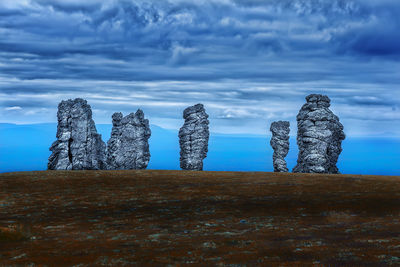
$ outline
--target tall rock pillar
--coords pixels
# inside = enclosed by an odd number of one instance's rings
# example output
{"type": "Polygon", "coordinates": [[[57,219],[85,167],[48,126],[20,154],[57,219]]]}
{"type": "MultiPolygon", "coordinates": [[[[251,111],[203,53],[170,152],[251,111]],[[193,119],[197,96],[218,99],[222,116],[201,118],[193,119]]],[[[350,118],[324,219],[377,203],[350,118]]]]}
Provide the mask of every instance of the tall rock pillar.
{"type": "Polygon", "coordinates": [[[107,158],[108,168],[112,170],[133,169],[145,169],[149,163],[150,157],[149,145],[148,140],[152,134],[149,126],[149,122],[146,118],[145,120],[143,111],[139,109],[136,113],[131,113],[123,118],[122,113],[114,113],[112,117],[113,128],[112,129],[111,137],[107,143],[107,158]]]}
{"type": "Polygon", "coordinates": [[[336,165],[339,156],[342,150],[341,144],[345,137],[343,130],[343,125],[339,122],[339,118],[329,109],[330,105],[330,101],[329,96],[317,94],[312,94],[306,97],[306,102],[300,110],[297,116],[297,127],[298,125],[297,141],[299,152],[296,166],[294,167],[293,172],[308,173],[339,173],[338,169],[336,165]]]}
{"type": "Polygon", "coordinates": [[[274,151],[273,156],[273,162],[274,172],[288,172],[287,164],[286,163],[285,158],[289,151],[289,143],[290,123],[287,121],[279,121],[271,123],[270,130],[272,132],[272,136],[270,141],[270,145],[271,145],[274,151]]]}
{"type": "Polygon", "coordinates": [[[180,167],[184,170],[203,170],[203,162],[204,158],[206,158],[208,150],[209,130],[209,124],[208,117],[202,104],[199,104],[186,108],[183,113],[183,117],[185,121],[179,132],[180,154],[180,167]]]}
{"type": "Polygon", "coordinates": [[[62,101],[59,105],[57,114],[58,122],[56,140],[50,148],[51,154],[48,160],[48,170],[91,170],[106,169],[105,151],[106,147],[96,129],[95,124],[92,118],[92,113],[90,105],[88,105],[86,100],[78,98],[73,100],[62,101]]]}

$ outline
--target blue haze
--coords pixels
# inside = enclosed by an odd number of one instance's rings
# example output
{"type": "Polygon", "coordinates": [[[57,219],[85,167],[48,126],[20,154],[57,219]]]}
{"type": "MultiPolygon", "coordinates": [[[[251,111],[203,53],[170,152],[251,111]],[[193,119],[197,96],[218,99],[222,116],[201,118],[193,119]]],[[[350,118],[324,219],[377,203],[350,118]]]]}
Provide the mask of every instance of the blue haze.
{"type": "MultiPolygon", "coordinates": [[[[56,123],[19,125],[11,124],[0,124],[0,172],[45,170],[47,165],[47,159],[50,154],[48,148],[55,139],[56,123]]],[[[272,160],[272,150],[269,144],[269,136],[253,135],[213,134],[210,137],[208,157],[204,161],[204,169],[216,171],[273,171],[272,160]]],[[[347,138],[343,143],[343,151],[339,159],[338,165],[341,172],[347,174],[399,175],[400,175],[400,138],[356,137],[358,138],[347,138]]],[[[151,124],[152,134],[150,141],[151,158],[148,169],[164,169],[179,170],[179,144],[177,131],[167,130],[151,124]]],[[[295,138],[291,138],[290,143],[291,148],[287,158],[288,166],[291,170],[296,163],[297,155],[297,147],[295,138]]],[[[104,140],[108,140],[111,130],[111,125],[105,124],[98,124],[97,128],[104,140]]]]}

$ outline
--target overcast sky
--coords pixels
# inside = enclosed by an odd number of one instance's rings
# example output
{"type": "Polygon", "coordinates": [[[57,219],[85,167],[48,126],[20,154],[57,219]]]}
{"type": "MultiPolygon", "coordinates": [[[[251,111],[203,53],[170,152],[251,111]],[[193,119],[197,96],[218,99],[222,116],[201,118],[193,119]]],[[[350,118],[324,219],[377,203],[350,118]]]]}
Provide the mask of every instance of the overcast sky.
{"type": "Polygon", "coordinates": [[[182,125],[182,112],[185,107],[201,102],[209,113],[211,130],[215,132],[265,134],[273,120],[290,120],[295,135],[295,118],[308,93],[326,93],[332,100],[331,109],[339,116],[348,136],[365,135],[400,135],[400,2],[396,0],[233,0],[158,0],[151,1],[117,0],[1,0],[0,5],[0,122],[19,123],[55,122],[57,105],[61,100],[78,97],[86,98],[92,107],[96,123],[111,123],[112,112],[121,111],[125,114],[141,108],[151,123],[167,128],[176,129],[182,125]]]}

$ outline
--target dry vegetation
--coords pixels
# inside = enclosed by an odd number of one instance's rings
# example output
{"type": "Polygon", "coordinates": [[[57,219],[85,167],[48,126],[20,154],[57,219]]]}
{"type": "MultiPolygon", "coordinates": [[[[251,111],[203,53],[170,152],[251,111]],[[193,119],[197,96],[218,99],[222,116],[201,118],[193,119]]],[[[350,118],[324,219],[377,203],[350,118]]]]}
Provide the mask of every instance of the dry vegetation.
{"type": "Polygon", "coordinates": [[[400,265],[400,177],[385,177],[344,175],[282,174],[266,173],[158,171],[55,171],[0,174],[0,265],[63,266],[95,266],[168,265],[267,266],[308,266],[335,266],[339,265],[354,266],[400,265]]]}

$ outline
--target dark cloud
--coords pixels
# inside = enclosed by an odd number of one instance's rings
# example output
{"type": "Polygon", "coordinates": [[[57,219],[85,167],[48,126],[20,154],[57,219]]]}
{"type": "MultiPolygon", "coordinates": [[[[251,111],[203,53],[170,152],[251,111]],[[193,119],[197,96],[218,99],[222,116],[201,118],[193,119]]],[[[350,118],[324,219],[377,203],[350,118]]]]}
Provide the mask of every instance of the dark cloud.
{"type": "Polygon", "coordinates": [[[338,42],[340,48],[339,50],[346,53],[353,52],[372,57],[381,56],[396,56],[400,55],[400,34],[398,30],[400,26],[400,18],[398,15],[400,11],[400,4],[396,1],[383,1],[369,2],[367,0],[363,8],[364,12],[364,23],[350,27],[345,31],[335,36],[335,41],[338,42]]]}
{"type": "Polygon", "coordinates": [[[371,56],[400,56],[400,33],[397,29],[400,27],[400,23],[396,25],[386,24],[381,24],[372,26],[366,29],[350,32],[343,36],[341,36],[341,51],[350,50],[364,55],[371,56]]]}
{"type": "Polygon", "coordinates": [[[375,106],[382,106],[392,108],[396,103],[396,102],[389,98],[378,97],[372,96],[367,96],[369,95],[365,96],[355,96],[348,98],[348,101],[350,105],[356,105],[375,106]]]}
{"type": "Polygon", "coordinates": [[[25,14],[22,11],[18,10],[1,9],[0,9],[0,17],[7,18],[5,17],[13,16],[17,16],[25,14]]]}

